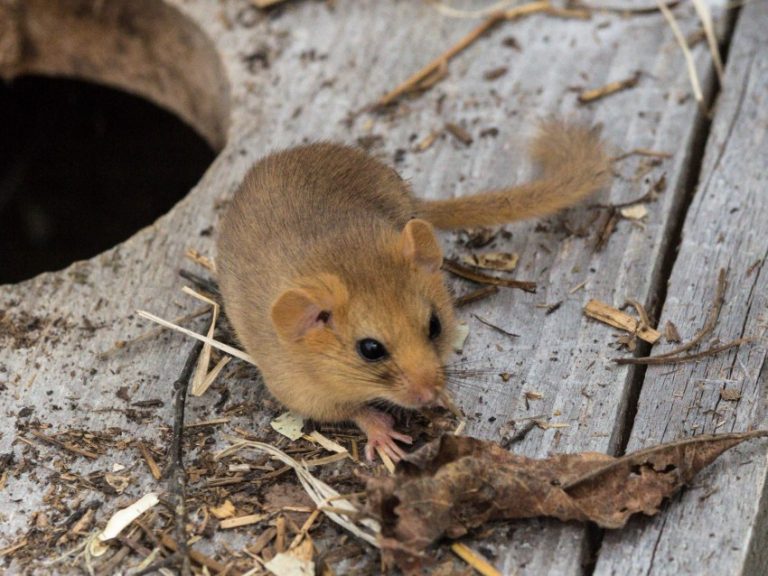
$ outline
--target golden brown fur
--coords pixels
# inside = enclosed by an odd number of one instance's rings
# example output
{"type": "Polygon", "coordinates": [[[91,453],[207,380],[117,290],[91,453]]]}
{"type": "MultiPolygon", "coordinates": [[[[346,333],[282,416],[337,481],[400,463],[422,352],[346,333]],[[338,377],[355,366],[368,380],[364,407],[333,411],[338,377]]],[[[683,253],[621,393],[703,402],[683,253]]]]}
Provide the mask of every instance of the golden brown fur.
{"type": "Polygon", "coordinates": [[[547,214],[574,203],[597,190],[607,180],[608,163],[598,136],[587,129],[551,122],[544,125],[531,150],[545,172],[541,180],[513,188],[453,200],[424,201],[413,198],[408,187],[393,170],[356,149],[328,143],[312,144],[273,154],[253,166],[221,224],[217,263],[226,312],[246,350],[254,357],[272,394],[290,409],[321,421],[355,420],[373,436],[373,426],[383,425],[366,405],[374,400],[385,400],[401,406],[417,407],[432,401],[444,382],[443,368],[455,330],[451,300],[440,275],[441,252],[429,222],[441,228],[489,225],[547,214]],[[383,361],[365,361],[357,347],[362,338],[379,340],[390,353],[383,361]],[[431,338],[431,315],[436,314],[443,331],[431,338]]]}

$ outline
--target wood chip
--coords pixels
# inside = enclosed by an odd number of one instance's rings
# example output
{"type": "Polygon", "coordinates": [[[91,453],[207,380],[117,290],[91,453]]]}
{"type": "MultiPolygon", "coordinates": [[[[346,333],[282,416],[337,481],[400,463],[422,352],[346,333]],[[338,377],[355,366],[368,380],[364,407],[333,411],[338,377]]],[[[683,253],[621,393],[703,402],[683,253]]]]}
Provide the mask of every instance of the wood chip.
{"type": "Polygon", "coordinates": [[[139,441],[137,445],[142,457],[147,465],[149,469],[151,474],[155,480],[160,480],[162,476],[161,470],[155,460],[147,446],[143,442],[139,441]]]}
{"type": "Polygon", "coordinates": [[[266,514],[251,514],[232,518],[228,518],[222,521],[218,526],[222,529],[231,529],[258,523],[269,516],[266,514]]]}
{"type": "Polygon", "coordinates": [[[471,266],[484,269],[500,271],[511,271],[515,269],[519,260],[519,255],[515,253],[503,252],[489,252],[486,253],[466,255],[461,258],[463,262],[471,266]]]}
{"type": "Polygon", "coordinates": [[[314,431],[308,435],[304,435],[304,438],[310,441],[318,444],[330,452],[334,452],[340,454],[347,454],[348,450],[343,446],[325,436],[318,431],[314,431]]]}
{"type": "Polygon", "coordinates": [[[219,506],[213,507],[209,507],[210,512],[216,519],[222,520],[234,517],[236,511],[235,507],[229,499],[227,499],[219,506]]]}
{"type": "Polygon", "coordinates": [[[648,214],[648,210],[645,204],[636,204],[631,206],[620,209],[620,215],[626,219],[637,221],[644,219],[648,214]]]}
{"type": "Polygon", "coordinates": [[[449,122],[444,125],[447,132],[448,132],[461,143],[467,146],[471,145],[473,141],[471,134],[464,128],[454,123],[449,122]]]}
{"type": "Polygon", "coordinates": [[[593,319],[603,323],[636,335],[643,340],[652,344],[658,341],[661,335],[658,331],[650,327],[640,327],[638,320],[631,316],[603,302],[593,299],[587,303],[584,309],[584,314],[593,319]]]}
{"type": "Polygon", "coordinates": [[[664,332],[666,341],[670,343],[681,343],[681,337],[679,333],[675,324],[668,320],[665,324],[664,332]]]}

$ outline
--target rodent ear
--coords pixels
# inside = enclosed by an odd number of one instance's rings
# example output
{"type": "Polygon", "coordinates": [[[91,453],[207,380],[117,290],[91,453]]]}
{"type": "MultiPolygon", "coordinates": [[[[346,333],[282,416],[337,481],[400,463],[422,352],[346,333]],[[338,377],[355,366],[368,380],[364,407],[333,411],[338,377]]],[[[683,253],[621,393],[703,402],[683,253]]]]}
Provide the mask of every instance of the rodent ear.
{"type": "Polygon", "coordinates": [[[433,273],[438,271],[442,265],[443,259],[442,251],[434,232],[433,226],[427,221],[420,219],[413,219],[408,221],[403,230],[401,236],[401,245],[404,256],[413,261],[419,266],[433,273]]]}
{"type": "Polygon", "coordinates": [[[280,338],[289,341],[298,341],[307,335],[310,331],[324,327],[333,321],[334,312],[347,300],[348,293],[345,286],[336,276],[329,274],[322,274],[317,277],[302,283],[302,288],[290,288],[281,293],[272,305],[271,310],[271,319],[274,327],[280,338]]]}

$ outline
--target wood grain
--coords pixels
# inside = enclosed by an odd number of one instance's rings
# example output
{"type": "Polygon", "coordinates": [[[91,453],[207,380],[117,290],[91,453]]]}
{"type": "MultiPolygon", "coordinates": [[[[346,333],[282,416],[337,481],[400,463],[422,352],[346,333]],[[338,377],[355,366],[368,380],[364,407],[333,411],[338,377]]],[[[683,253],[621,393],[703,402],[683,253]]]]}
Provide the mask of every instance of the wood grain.
{"type": "MultiPolygon", "coordinates": [[[[134,337],[152,328],[133,313],[139,307],[171,319],[197,306],[180,294],[179,268],[189,247],[213,257],[213,240],[200,233],[213,225],[248,167],[267,151],[308,140],[331,139],[368,145],[373,154],[393,163],[420,196],[436,198],[494,188],[534,175],[524,151],[537,119],[554,114],[602,126],[606,140],[619,152],[640,148],[672,153],[671,159],[627,158],[615,166],[619,176],[597,201],[620,204],[642,197],[665,173],[667,185],[641,226],[621,219],[601,252],[593,249],[607,215],[604,209],[585,206],[547,220],[507,226],[510,237],[499,237],[489,249],[520,254],[516,277],[538,281],[536,295],[507,290],[460,311],[472,330],[463,354],[470,367],[490,369],[493,376],[472,379],[453,391],[470,420],[468,434],[499,441],[515,421],[536,416],[568,427],[533,430],[512,449],[531,456],[578,450],[616,451],[623,433],[635,369],[613,366],[615,331],[583,318],[582,306],[593,297],[619,307],[629,296],[652,308],[664,273],[662,264],[684,203],[685,184],[703,117],[690,96],[684,61],[660,15],[596,14],[589,22],[538,15],[500,26],[449,63],[448,76],[429,91],[380,114],[360,112],[477,25],[477,21],[440,17],[428,3],[373,0],[337,0],[334,10],[319,2],[288,2],[268,17],[246,2],[156,1],[194,23],[183,25],[184,35],[198,29],[211,40],[230,88],[210,87],[215,101],[195,115],[195,94],[184,89],[177,110],[206,134],[227,126],[227,143],[198,186],[167,215],[126,242],[86,262],[15,285],[0,287],[0,307],[13,327],[36,326],[22,337],[10,329],[0,335],[0,381],[7,389],[0,397],[3,418],[0,453],[25,450],[13,442],[15,425],[29,422],[22,407],[55,429],[122,427],[126,436],[159,443],[171,417],[168,389],[178,374],[189,343],[177,334],[164,334],[99,359],[116,341],[134,337]],[[635,87],[585,105],[577,103],[578,91],[632,76],[643,71],[635,87]],[[123,386],[134,400],[162,398],[167,402],[140,425],[126,417],[127,403],[115,395],[123,386]],[[442,133],[428,149],[415,153],[416,144],[448,123],[459,125],[474,138],[469,147],[442,133]],[[473,313],[522,336],[513,342],[471,318],[473,313]],[[483,75],[504,65],[509,72],[490,81],[483,75]],[[550,315],[539,304],[559,303],[563,304],[550,315]],[[540,392],[542,399],[527,401],[526,391],[540,392]],[[503,372],[513,375],[507,382],[495,375],[503,372]]],[[[481,543],[494,553],[493,563],[505,574],[581,574],[592,550],[586,527],[534,520],[499,528],[481,543]]],[[[221,429],[246,428],[265,435],[275,413],[254,371],[232,361],[223,374],[233,402],[251,402],[253,409],[221,429]]],[[[41,505],[48,473],[41,471],[37,478],[8,478],[0,542],[11,542],[41,505]]],[[[696,303],[704,302],[713,279],[704,273],[710,262],[672,280],[699,292],[696,303]]],[[[715,242],[727,219],[721,207],[705,218],[708,235],[697,241],[702,249],[726,249],[715,242]]],[[[213,397],[190,399],[190,421],[211,419],[213,397]]],[[[692,49],[705,86],[711,86],[712,68],[704,43],[692,49]]],[[[135,496],[158,487],[142,465],[127,493],[135,496]]],[[[58,72],[116,81],[96,63],[83,74],[58,58],[58,72]]],[[[675,10],[686,34],[698,26],[691,6],[684,5],[675,10]]],[[[701,313],[667,315],[686,336],[701,313]]],[[[95,462],[104,469],[116,461],[130,467],[136,455],[116,452],[95,462]]],[[[727,181],[714,168],[723,162],[709,155],[710,186],[725,189],[727,181]]],[[[725,554],[721,574],[740,569],[747,555],[725,554]]],[[[443,238],[447,254],[457,257],[468,253],[451,233],[443,238]]],[[[748,522],[742,521],[732,545],[748,548],[748,522]]],[[[717,139],[736,135],[723,125],[721,109],[715,123],[717,139]]],[[[756,378],[760,358],[751,355],[743,360],[756,378]]],[[[757,224],[759,196],[753,189],[750,212],[757,224]]],[[[649,431],[660,427],[659,415],[646,418],[649,431]]],[[[173,108],[172,103],[146,89],[139,91],[173,108]]],[[[109,501],[97,513],[101,520],[115,508],[109,501]]],[[[746,273],[734,263],[732,286],[746,273]]],[[[733,425],[740,430],[752,416],[744,413],[733,425]]],[[[170,82],[175,69],[169,62],[162,80],[170,82]]],[[[664,516],[671,529],[685,519],[664,516]]],[[[73,470],[90,471],[88,463],[74,462],[73,470]]],[[[226,535],[228,545],[237,548],[237,536],[226,535]]],[[[742,232],[757,238],[756,224],[742,232]]],[[[748,129],[743,138],[764,133],[748,129]]],[[[642,563],[633,551],[628,561],[642,563]]],[[[202,319],[192,325],[202,332],[202,319]]]]}
{"type": "MultiPolygon", "coordinates": [[[[765,168],[768,164],[768,42],[764,33],[768,22],[768,4],[759,1],[744,7],[735,31],[723,89],[707,147],[698,187],[684,225],[682,242],[671,276],[660,322],[673,321],[680,329],[684,341],[705,321],[714,296],[718,269],[727,269],[728,288],[713,337],[722,342],[745,336],[758,336],[758,342],[695,363],[676,367],[651,367],[646,371],[628,450],[699,434],[766,428],[768,369],[765,334],[768,330],[768,227],[768,201],[765,168]],[[739,391],[740,399],[728,402],[721,394],[721,389],[739,391]]],[[[765,441],[756,441],[725,455],[697,477],[693,486],[671,502],[663,514],[655,518],[633,520],[625,531],[605,534],[595,575],[764,574],[768,563],[765,541],[768,530],[765,493],[768,461],[765,441]]]]}

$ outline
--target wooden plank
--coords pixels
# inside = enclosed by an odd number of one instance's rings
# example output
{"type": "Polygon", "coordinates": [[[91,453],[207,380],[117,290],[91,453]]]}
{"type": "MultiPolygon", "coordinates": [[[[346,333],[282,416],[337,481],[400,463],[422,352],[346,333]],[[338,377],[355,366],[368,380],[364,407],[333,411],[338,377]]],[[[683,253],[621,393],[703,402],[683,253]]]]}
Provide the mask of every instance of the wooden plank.
{"type": "MultiPolygon", "coordinates": [[[[765,428],[768,423],[765,408],[768,367],[764,336],[768,330],[768,227],[768,199],[765,172],[768,161],[768,41],[765,32],[768,22],[768,5],[764,2],[747,3],[740,16],[729,55],[725,83],[709,139],[698,188],[685,222],[680,250],[673,269],[661,319],[673,321],[687,340],[705,321],[714,293],[718,269],[727,269],[728,286],[714,337],[722,343],[743,336],[758,336],[758,342],[689,365],[648,367],[628,448],[632,450],[697,434],[765,428]]],[[[605,534],[595,575],[764,574],[768,566],[766,480],[768,469],[765,441],[756,441],[724,455],[695,479],[693,486],[674,499],[659,517],[632,521],[626,530],[605,534]]]]}
{"type": "MultiPolygon", "coordinates": [[[[321,2],[292,2],[268,18],[234,3],[174,0],[166,2],[197,22],[213,39],[231,80],[232,108],[229,142],[197,188],[165,218],[114,249],[64,271],[0,289],[0,309],[12,311],[12,318],[39,318],[41,327],[24,346],[4,344],[0,351],[0,380],[12,393],[0,396],[2,413],[18,415],[21,407],[34,406],[36,416],[58,429],[121,427],[126,436],[158,441],[159,427],[170,423],[169,401],[144,426],[130,421],[115,393],[124,385],[136,399],[168,396],[190,342],[169,334],[99,359],[114,341],[138,335],[150,327],[132,313],[142,307],[170,319],[195,306],[179,296],[176,272],[188,247],[213,256],[213,240],[199,233],[216,223],[220,210],[252,162],[273,148],[324,138],[371,144],[371,152],[395,164],[420,196],[433,197],[465,194],[530,178],[534,171],[525,158],[525,146],[537,119],[554,113],[604,126],[605,137],[619,152],[642,147],[674,153],[654,166],[647,158],[631,157],[616,166],[621,175],[598,200],[620,204],[640,197],[666,174],[667,189],[651,205],[644,227],[621,220],[602,251],[593,250],[607,214],[584,207],[542,222],[508,226],[511,237],[498,237],[493,249],[520,254],[516,277],[540,282],[537,295],[508,291],[461,311],[473,329],[464,352],[467,367],[489,369],[488,378],[473,378],[457,386],[454,394],[471,419],[468,432],[497,441],[513,429],[509,423],[536,416],[568,427],[532,431],[512,449],[538,457],[552,451],[615,450],[622,431],[633,371],[612,365],[614,331],[583,317],[582,306],[592,297],[620,307],[628,296],[650,305],[661,275],[661,262],[681,202],[693,137],[702,118],[690,94],[684,62],[660,14],[624,17],[601,13],[589,21],[564,20],[542,15],[502,25],[451,63],[448,77],[430,91],[383,114],[356,114],[475,26],[477,22],[439,16],[429,3],[346,0],[331,10],[321,2]],[[578,104],[576,88],[593,88],[633,76],[639,69],[642,73],[637,86],[587,105],[578,104]],[[468,130],[474,141],[469,146],[443,134],[423,152],[413,152],[416,143],[451,122],[468,130]],[[512,342],[471,318],[473,313],[522,336],[512,342]],[[507,66],[507,73],[486,81],[485,72],[507,66]],[[552,315],[535,305],[563,303],[552,315]],[[540,391],[542,399],[527,401],[525,391],[540,391]],[[513,375],[507,382],[496,375],[503,371],[513,375]]],[[[580,574],[591,547],[584,527],[534,520],[496,531],[485,540],[503,574],[580,574]]],[[[45,480],[8,478],[8,521],[0,524],[0,535],[8,541],[27,526],[32,512],[41,507],[45,480]]],[[[240,426],[266,436],[271,412],[261,404],[265,394],[251,371],[239,374],[227,371],[232,400],[253,403],[249,415],[233,418],[224,431],[240,426]]],[[[142,466],[131,470],[137,479],[125,494],[136,495],[159,487],[142,466]]],[[[192,398],[190,421],[211,419],[211,397],[192,398]]],[[[693,55],[706,86],[713,75],[705,45],[698,44],[693,55]]],[[[686,34],[698,26],[688,5],[677,9],[686,34]]],[[[8,428],[0,438],[0,453],[20,450],[8,428]]],[[[448,254],[467,253],[457,242],[458,233],[443,236],[448,254]]],[[[115,453],[97,463],[133,463],[131,454],[115,453]]],[[[100,519],[115,509],[112,500],[98,511],[100,519]]]]}

